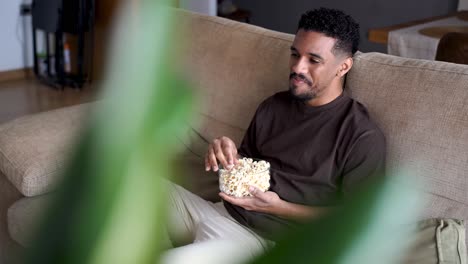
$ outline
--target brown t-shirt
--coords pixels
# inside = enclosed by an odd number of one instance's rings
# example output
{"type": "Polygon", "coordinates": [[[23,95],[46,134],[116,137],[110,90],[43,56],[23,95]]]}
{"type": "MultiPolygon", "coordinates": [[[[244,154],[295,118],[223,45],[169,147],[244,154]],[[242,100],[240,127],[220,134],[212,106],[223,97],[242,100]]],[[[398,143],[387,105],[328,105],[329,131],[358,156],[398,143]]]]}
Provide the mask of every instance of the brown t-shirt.
{"type": "MultiPolygon", "coordinates": [[[[271,163],[271,171],[270,190],[278,194],[281,199],[292,203],[315,206],[331,206],[338,205],[343,196],[368,178],[378,176],[383,173],[385,158],[385,139],[381,131],[370,119],[366,107],[349,97],[344,93],[333,101],[323,106],[313,107],[292,98],[288,92],[280,92],[266,99],[258,108],[239,148],[239,154],[246,157],[251,157],[265,160],[271,163]]],[[[274,239],[276,233],[293,226],[293,222],[271,215],[246,210],[225,201],[225,207],[232,216],[242,224],[252,229],[263,237],[274,239]]]]}

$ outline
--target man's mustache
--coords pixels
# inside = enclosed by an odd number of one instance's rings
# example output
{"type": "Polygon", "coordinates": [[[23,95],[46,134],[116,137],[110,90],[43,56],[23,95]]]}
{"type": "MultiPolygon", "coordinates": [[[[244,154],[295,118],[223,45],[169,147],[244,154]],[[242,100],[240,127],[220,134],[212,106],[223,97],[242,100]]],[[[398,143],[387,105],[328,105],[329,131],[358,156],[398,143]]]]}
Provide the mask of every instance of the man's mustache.
{"type": "Polygon", "coordinates": [[[312,85],[312,81],[307,78],[307,77],[302,74],[298,74],[294,72],[292,72],[289,77],[290,81],[292,78],[296,78],[299,79],[303,81],[310,86],[312,85]]]}

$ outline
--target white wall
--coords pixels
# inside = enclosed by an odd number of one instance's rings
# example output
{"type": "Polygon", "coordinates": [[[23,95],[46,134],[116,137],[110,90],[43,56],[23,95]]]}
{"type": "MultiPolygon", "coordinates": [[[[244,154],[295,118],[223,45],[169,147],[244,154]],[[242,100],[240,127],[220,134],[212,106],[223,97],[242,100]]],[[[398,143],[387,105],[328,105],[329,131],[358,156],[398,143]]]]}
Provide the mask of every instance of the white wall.
{"type": "Polygon", "coordinates": [[[190,10],[196,12],[205,14],[213,16],[216,16],[217,12],[217,0],[180,0],[179,3],[180,7],[184,9],[190,10]]]}
{"type": "Polygon", "coordinates": [[[0,3],[0,71],[5,71],[24,68],[27,67],[32,67],[32,49],[31,16],[20,16],[20,3],[30,3],[30,0],[1,0],[0,3]]]}

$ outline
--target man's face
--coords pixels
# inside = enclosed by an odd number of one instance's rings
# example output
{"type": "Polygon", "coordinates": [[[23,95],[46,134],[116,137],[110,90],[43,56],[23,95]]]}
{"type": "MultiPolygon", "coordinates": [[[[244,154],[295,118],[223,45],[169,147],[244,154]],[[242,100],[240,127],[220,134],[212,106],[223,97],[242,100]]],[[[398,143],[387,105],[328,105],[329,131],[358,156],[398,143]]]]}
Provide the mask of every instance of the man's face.
{"type": "Polygon", "coordinates": [[[339,78],[336,73],[340,70],[341,59],[331,53],[336,41],[336,39],[325,36],[324,34],[312,31],[305,31],[300,29],[297,33],[291,47],[290,68],[290,78],[289,85],[290,93],[296,98],[303,101],[308,101],[325,95],[333,89],[341,89],[339,78]]]}

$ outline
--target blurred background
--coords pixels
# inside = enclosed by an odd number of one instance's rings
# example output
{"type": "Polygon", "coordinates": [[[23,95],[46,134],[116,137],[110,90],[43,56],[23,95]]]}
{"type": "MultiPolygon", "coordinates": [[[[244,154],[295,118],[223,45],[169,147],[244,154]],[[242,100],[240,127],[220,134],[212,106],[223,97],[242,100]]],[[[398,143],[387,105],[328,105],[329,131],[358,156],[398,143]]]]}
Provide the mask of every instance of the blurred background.
{"type": "MultiPolygon", "coordinates": [[[[361,43],[360,50],[364,52],[377,51],[387,53],[387,44],[385,40],[369,39],[369,31],[386,27],[399,26],[403,23],[431,19],[454,14],[458,11],[467,7],[466,0],[420,0],[414,1],[396,0],[392,1],[384,0],[359,0],[355,1],[329,0],[308,1],[304,0],[285,1],[275,0],[266,1],[262,0],[253,1],[249,0],[174,0],[175,4],[182,8],[206,14],[222,16],[239,21],[249,23],[281,32],[295,33],[297,20],[305,10],[320,7],[339,8],[353,17],[361,24],[361,43]]],[[[32,70],[34,66],[32,20],[32,0],[10,0],[0,2],[0,30],[1,34],[0,63],[0,73],[27,69],[32,70]]],[[[85,79],[91,77],[95,79],[99,77],[102,70],[102,63],[106,45],[109,22],[120,1],[103,0],[81,1],[67,1],[71,7],[63,15],[72,22],[78,21],[78,6],[69,3],[87,2],[90,9],[83,19],[85,23],[92,24],[93,35],[87,36],[85,41],[91,41],[85,49],[85,60],[91,60],[92,64],[84,65],[85,79]]],[[[64,47],[60,47],[60,51],[64,49],[67,62],[64,66],[65,71],[72,72],[78,70],[76,64],[78,48],[76,41],[77,33],[69,34],[65,31],[62,37],[66,38],[64,47]],[[70,52],[70,56],[65,53],[70,52]]],[[[46,52],[44,30],[37,28],[36,52],[42,58],[46,52]]],[[[35,4],[49,6],[51,10],[62,2],[58,0],[37,0],[35,4]]],[[[51,47],[51,53],[53,54],[55,47],[51,47]]],[[[44,66],[39,63],[39,68],[44,66]]],[[[2,78],[9,78],[8,75],[2,78]]]]}

